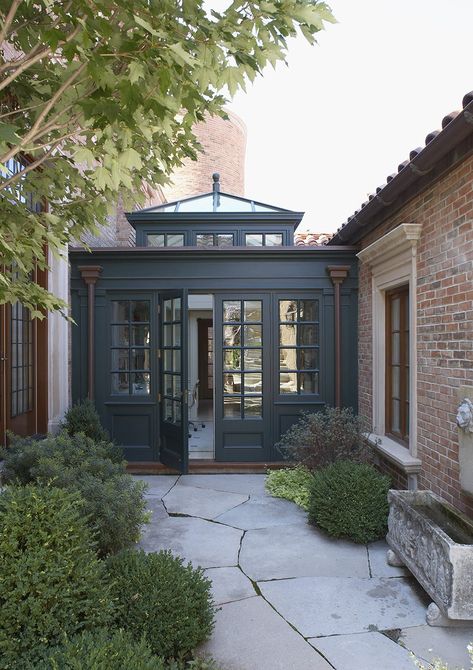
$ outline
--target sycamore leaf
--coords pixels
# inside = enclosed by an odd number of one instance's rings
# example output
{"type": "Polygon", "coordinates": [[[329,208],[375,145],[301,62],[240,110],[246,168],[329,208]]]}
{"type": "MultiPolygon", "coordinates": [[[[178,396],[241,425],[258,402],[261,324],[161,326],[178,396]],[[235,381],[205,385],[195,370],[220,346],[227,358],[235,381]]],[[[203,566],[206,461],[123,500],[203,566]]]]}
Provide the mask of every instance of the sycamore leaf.
{"type": "Polygon", "coordinates": [[[135,169],[141,169],[142,165],[142,161],[140,156],[138,152],[134,148],[130,147],[131,148],[126,149],[123,153],[118,156],[118,161],[119,165],[125,168],[130,170],[135,169]]]}
{"type": "Polygon", "coordinates": [[[0,123],[0,139],[4,141],[4,142],[8,142],[14,144],[18,143],[20,139],[19,135],[17,134],[18,126],[10,124],[4,123],[0,123]]]}
{"type": "Polygon", "coordinates": [[[132,61],[129,65],[129,79],[131,83],[134,83],[140,79],[144,79],[145,76],[144,65],[136,61],[132,61]]]}
{"type": "Polygon", "coordinates": [[[179,61],[183,62],[193,67],[196,63],[196,59],[191,56],[182,46],[180,43],[177,43],[169,45],[169,49],[177,56],[179,61]]]}
{"type": "Polygon", "coordinates": [[[146,30],[151,34],[158,37],[160,36],[160,33],[153,28],[150,23],[143,19],[139,16],[134,14],[134,18],[135,22],[146,30]]]}

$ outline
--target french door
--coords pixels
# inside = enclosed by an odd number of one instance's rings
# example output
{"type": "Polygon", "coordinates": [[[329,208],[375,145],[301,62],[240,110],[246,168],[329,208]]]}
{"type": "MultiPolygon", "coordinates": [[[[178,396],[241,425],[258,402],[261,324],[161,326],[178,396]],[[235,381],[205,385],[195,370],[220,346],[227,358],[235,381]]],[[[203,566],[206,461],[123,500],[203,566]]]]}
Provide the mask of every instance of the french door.
{"type": "Polygon", "coordinates": [[[270,459],[271,411],[271,390],[270,369],[271,359],[270,299],[268,295],[257,294],[239,295],[215,295],[215,326],[214,330],[215,346],[215,455],[217,461],[251,462],[263,462],[270,459]]]}
{"type": "Polygon", "coordinates": [[[188,469],[188,360],[187,351],[188,325],[187,290],[161,292],[159,296],[159,339],[160,343],[159,358],[159,424],[160,462],[185,474],[188,469]]]}

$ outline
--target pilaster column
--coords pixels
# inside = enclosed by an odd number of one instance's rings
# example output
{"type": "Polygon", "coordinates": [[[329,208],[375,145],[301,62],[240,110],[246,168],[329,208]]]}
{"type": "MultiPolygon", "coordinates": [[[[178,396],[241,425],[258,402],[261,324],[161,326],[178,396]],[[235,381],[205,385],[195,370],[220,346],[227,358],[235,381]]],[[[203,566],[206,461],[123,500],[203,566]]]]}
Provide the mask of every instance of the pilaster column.
{"type": "Polygon", "coordinates": [[[341,285],[346,278],[348,274],[350,266],[327,266],[327,271],[334,286],[334,318],[335,340],[335,407],[341,407],[341,312],[340,289],[341,285]]]}
{"type": "Polygon", "coordinates": [[[99,277],[102,270],[102,266],[94,266],[79,266],[78,269],[82,278],[87,286],[88,294],[88,339],[87,343],[88,377],[88,398],[94,401],[95,375],[95,285],[99,277]]]}

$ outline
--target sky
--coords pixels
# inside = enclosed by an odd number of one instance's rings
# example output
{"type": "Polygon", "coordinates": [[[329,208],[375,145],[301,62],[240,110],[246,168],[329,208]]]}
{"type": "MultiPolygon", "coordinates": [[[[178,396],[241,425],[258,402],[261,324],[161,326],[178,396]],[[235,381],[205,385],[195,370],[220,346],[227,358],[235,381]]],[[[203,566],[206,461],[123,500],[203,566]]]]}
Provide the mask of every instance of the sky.
{"type": "Polygon", "coordinates": [[[407,159],[411,149],[424,145],[427,133],[441,127],[441,119],[450,112],[461,108],[462,95],[473,89],[473,0],[333,0],[329,3],[338,22],[318,35],[318,44],[312,47],[301,37],[291,41],[288,58],[289,66],[279,65],[274,71],[271,67],[244,93],[238,93],[229,106],[247,125],[246,197],[306,213],[300,229],[334,232],[388,176],[397,170],[398,164],[407,159]]]}

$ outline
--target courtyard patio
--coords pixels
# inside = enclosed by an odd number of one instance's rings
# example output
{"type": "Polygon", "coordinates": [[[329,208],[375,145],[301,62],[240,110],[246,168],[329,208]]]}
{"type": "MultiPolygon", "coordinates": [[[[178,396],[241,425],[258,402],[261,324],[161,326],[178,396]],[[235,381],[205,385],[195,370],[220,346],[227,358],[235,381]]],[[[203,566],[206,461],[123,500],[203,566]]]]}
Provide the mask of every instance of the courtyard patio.
{"type": "Polygon", "coordinates": [[[361,545],[331,539],[307,524],[305,513],[293,503],[271,497],[264,490],[264,475],[204,475],[140,477],[148,484],[147,501],[153,520],[145,527],[141,545],[147,552],[167,549],[204,568],[213,585],[214,600],[218,608],[214,633],[200,651],[214,657],[224,670],[381,670],[413,670],[415,657],[426,663],[439,656],[455,668],[470,667],[466,647],[473,638],[473,628],[436,628],[425,625],[425,611],[430,600],[405,569],[387,566],[385,558],[387,546],[384,542],[361,545]]]}

